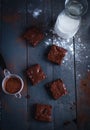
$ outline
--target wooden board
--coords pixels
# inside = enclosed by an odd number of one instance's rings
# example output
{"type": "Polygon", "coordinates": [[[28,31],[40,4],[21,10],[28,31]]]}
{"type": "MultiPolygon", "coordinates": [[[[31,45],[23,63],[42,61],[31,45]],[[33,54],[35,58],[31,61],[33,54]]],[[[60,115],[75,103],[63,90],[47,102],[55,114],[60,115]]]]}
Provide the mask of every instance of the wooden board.
{"type": "MultiPolygon", "coordinates": [[[[3,2],[2,0],[2,35],[1,33],[2,40],[0,44],[0,49],[3,56],[6,62],[7,66],[7,67],[11,73],[15,73],[21,76],[24,80],[25,82],[25,79],[23,75],[23,71],[25,70],[27,65],[26,64],[26,45],[22,40],[21,42],[20,37],[24,30],[25,26],[25,18],[26,20],[25,13],[22,11],[25,10],[25,1],[15,1],[7,0],[9,1],[4,0],[3,2]]],[[[18,130],[20,129],[25,130],[27,126],[27,121],[26,123],[27,117],[27,100],[25,97],[27,93],[26,84],[25,85],[24,89],[22,93],[23,94],[21,99],[18,99],[13,96],[11,96],[7,95],[2,92],[2,129],[5,130],[9,129],[18,130]]],[[[1,76],[4,78],[3,72],[1,76]]]]}
{"type": "MultiPolygon", "coordinates": [[[[90,23],[89,25],[90,17],[90,9],[88,9],[88,11],[86,15],[82,18],[82,22],[81,27],[75,38],[75,55],[76,53],[75,57],[76,71],[76,80],[77,96],[77,112],[78,126],[80,130],[89,130],[90,128],[90,35],[89,37],[90,29],[90,23]]],[[[90,1],[88,1],[88,8],[90,5],[90,1]]]]}
{"type": "MultiPolygon", "coordinates": [[[[6,95],[0,90],[0,95],[1,103],[0,102],[1,119],[0,120],[1,130],[31,130],[60,130],[89,130],[90,128],[89,122],[90,122],[90,107],[89,94],[90,74],[88,74],[88,78],[86,77],[87,73],[90,69],[90,43],[89,45],[90,40],[89,35],[90,29],[89,25],[90,17],[90,9],[88,9],[88,13],[83,18],[81,27],[79,31],[75,37],[69,40],[61,40],[60,38],[56,38],[56,36],[52,34],[52,30],[54,26],[56,19],[58,15],[64,8],[64,1],[62,0],[17,0],[13,1],[9,0],[0,0],[2,4],[0,7],[0,36],[1,34],[0,41],[0,52],[3,56],[6,62],[7,66],[11,73],[15,73],[20,75],[23,79],[25,84],[24,89],[22,92],[22,99],[17,99],[13,96],[6,95]],[[44,32],[45,36],[44,40],[36,47],[34,48],[26,42],[21,39],[21,35],[24,33],[25,29],[31,26],[35,26],[40,28],[44,32]],[[61,78],[65,84],[68,91],[68,94],[64,96],[57,100],[53,100],[47,92],[45,88],[45,84],[49,82],[59,78],[61,78]],[[28,66],[39,63],[47,76],[46,80],[43,81],[39,84],[33,87],[28,79],[25,76],[24,72],[28,66]],[[53,120],[51,123],[47,123],[39,122],[34,119],[34,104],[36,103],[51,104],[53,107],[53,111],[52,116],[53,120]],[[47,60],[47,54],[50,47],[53,43],[62,47],[66,48],[68,52],[60,66],[53,64],[47,60]],[[79,84],[83,82],[83,85],[79,84]]],[[[0,85],[4,76],[3,72],[0,67],[0,85]]],[[[89,4],[90,6],[90,1],[89,4]]]]}
{"type": "MultiPolygon", "coordinates": [[[[74,57],[71,53],[73,52],[70,52],[69,53],[70,49],[69,45],[70,46],[72,47],[72,51],[73,51],[73,39],[70,40],[68,44],[67,42],[66,48],[64,43],[62,43],[59,41],[60,46],[64,47],[64,48],[68,49],[68,52],[68,53],[65,59],[64,58],[64,63],[60,66],[55,65],[51,63],[47,60],[47,55],[44,54],[48,52],[48,49],[51,44],[53,44],[55,40],[54,35],[53,37],[50,33],[50,36],[48,35],[45,40],[40,43],[40,45],[35,48],[34,48],[30,46],[28,48],[28,66],[29,66],[33,64],[39,63],[42,67],[44,71],[47,75],[47,79],[34,87],[28,82],[28,93],[30,93],[30,97],[31,97],[28,102],[28,110],[30,114],[29,114],[30,120],[29,118],[30,125],[29,129],[34,130],[39,129],[56,130],[63,129],[72,128],[76,129],[76,125],[73,121],[75,118],[76,120],[76,110],[74,105],[73,105],[75,102],[75,98],[74,71],[74,57]],[[38,103],[51,104],[53,107],[53,122],[48,124],[45,124],[41,122],[38,122],[31,118],[34,116],[30,113],[32,113],[33,104],[36,104],[34,103],[38,103]],[[64,96],[58,100],[56,101],[51,98],[47,93],[45,90],[45,84],[53,80],[57,79],[60,78],[63,80],[66,85],[69,94],[64,97],[64,96]],[[66,122],[70,122],[69,126],[64,126],[65,121],[66,122]],[[71,60],[69,62],[67,59],[71,58],[71,60]],[[49,46],[48,44],[50,43],[49,41],[51,41],[51,43],[49,46]],[[71,107],[73,107],[73,110],[71,110],[71,107]],[[33,116],[30,117],[30,115],[31,115],[33,116]],[[68,67],[69,65],[69,69],[68,67]]],[[[33,13],[28,13],[28,18],[27,22],[28,26],[32,25],[40,27],[44,30],[46,31],[50,29],[52,29],[53,26],[51,25],[55,24],[56,17],[57,17],[60,12],[59,8],[61,11],[64,6],[64,2],[61,0],[60,2],[55,0],[51,1],[49,0],[44,2],[43,0],[42,2],[40,1],[36,2],[35,0],[30,1],[28,0],[28,11],[31,4],[33,11],[34,12],[36,8],[37,9],[42,10],[42,11],[41,15],[36,18],[33,14],[32,16],[33,13]]]]}

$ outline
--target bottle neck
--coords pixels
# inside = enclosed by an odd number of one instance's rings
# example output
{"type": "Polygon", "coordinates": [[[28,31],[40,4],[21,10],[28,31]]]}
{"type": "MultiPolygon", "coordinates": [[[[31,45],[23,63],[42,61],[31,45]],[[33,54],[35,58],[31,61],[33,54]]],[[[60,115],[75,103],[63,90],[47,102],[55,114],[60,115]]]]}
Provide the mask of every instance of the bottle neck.
{"type": "Polygon", "coordinates": [[[78,19],[76,20],[81,19],[81,16],[73,15],[72,16],[72,12],[71,14],[66,8],[64,11],[65,15],[66,15],[71,18],[74,19],[78,19]]]}

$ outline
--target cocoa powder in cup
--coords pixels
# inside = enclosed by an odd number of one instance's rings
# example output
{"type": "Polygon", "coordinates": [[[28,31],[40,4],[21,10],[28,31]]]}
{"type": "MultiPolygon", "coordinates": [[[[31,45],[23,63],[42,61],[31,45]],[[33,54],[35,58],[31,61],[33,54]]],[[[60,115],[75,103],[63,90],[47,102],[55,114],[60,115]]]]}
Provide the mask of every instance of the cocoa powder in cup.
{"type": "Polygon", "coordinates": [[[24,86],[24,83],[22,79],[19,75],[15,74],[11,74],[7,69],[4,69],[4,76],[5,76],[2,82],[2,88],[4,92],[5,93],[9,95],[13,95],[17,98],[21,98],[22,97],[21,92],[24,86]]]}
{"type": "Polygon", "coordinates": [[[20,79],[14,76],[10,77],[5,81],[5,89],[8,93],[13,94],[18,92],[19,91],[20,91],[22,85],[20,79]]]}

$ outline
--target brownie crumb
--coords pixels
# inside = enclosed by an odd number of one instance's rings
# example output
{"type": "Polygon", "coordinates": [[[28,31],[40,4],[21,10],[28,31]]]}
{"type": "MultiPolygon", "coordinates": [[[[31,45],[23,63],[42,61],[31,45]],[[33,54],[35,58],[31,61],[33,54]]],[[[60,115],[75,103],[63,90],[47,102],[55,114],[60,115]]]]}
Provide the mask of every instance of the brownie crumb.
{"type": "Polygon", "coordinates": [[[76,106],[76,102],[72,102],[74,103],[72,104],[76,106]]]}
{"type": "Polygon", "coordinates": [[[74,108],[70,107],[71,110],[74,108]]]}
{"type": "Polygon", "coordinates": [[[77,119],[75,119],[77,118],[73,119],[73,121],[76,125],[77,123],[77,119]]]}
{"type": "Polygon", "coordinates": [[[29,99],[30,97],[31,96],[27,94],[25,97],[25,98],[29,99]]]}
{"type": "Polygon", "coordinates": [[[66,121],[62,124],[65,126],[69,125],[71,122],[70,121],[66,121]]]}

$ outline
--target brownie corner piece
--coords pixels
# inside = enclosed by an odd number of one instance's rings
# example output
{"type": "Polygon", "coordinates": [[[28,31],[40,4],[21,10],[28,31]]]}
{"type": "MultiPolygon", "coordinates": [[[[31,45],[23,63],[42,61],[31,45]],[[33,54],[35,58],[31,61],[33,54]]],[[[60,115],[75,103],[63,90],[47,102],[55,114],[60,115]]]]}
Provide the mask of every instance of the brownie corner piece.
{"type": "Polygon", "coordinates": [[[41,104],[36,104],[36,110],[35,115],[35,119],[39,121],[51,122],[52,120],[52,106],[51,105],[41,104]]]}
{"type": "Polygon", "coordinates": [[[52,82],[47,84],[47,86],[52,96],[55,100],[66,94],[67,94],[67,90],[65,86],[65,85],[61,79],[56,79],[58,80],[52,81],[52,82]]]}
{"type": "Polygon", "coordinates": [[[34,47],[38,45],[43,39],[44,38],[44,34],[41,30],[36,27],[31,27],[31,28],[27,30],[24,34],[23,38],[29,42],[29,44],[30,44],[34,47]]]}
{"type": "Polygon", "coordinates": [[[61,47],[54,45],[52,45],[50,50],[48,54],[48,60],[59,65],[61,64],[63,59],[66,54],[67,50],[61,47]]]}
{"type": "Polygon", "coordinates": [[[39,64],[37,64],[30,66],[27,70],[27,75],[33,85],[36,85],[37,84],[46,78],[46,76],[41,67],[39,64]]]}

